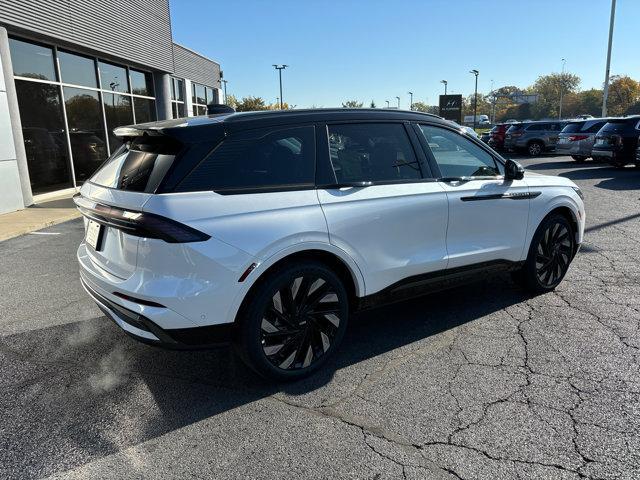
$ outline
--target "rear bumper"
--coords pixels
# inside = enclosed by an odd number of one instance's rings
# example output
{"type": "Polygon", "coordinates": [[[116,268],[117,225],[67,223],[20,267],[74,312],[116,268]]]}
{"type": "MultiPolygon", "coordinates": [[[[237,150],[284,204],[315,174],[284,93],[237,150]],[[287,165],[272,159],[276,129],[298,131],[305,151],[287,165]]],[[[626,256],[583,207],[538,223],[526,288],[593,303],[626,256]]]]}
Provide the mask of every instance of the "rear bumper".
{"type": "Polygon", "coordinates": [[[208,348],[228,344],[232,340],[234,324],[225,324],[202,327],[175,329],[163,329],[147,317],[126,308],[98,293],[96,288],[89,285],[87,280],[81,277],[81,283],[86,292],[90,295],[104,314],[112,320],[126,333],[135,339],[145,343],[172,349],[191,349],[208,348]]]}

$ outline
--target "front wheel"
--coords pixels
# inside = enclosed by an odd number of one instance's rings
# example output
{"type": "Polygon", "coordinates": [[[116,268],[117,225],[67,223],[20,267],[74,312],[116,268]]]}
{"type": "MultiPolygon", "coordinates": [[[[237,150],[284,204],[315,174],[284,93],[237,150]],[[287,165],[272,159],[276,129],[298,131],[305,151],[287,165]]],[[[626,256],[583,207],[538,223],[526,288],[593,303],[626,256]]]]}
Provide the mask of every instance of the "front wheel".
{"type": "Polygon", "coordinates": [[[269,379],[281,381],[295,380],[308,376],[322,366],[336,351],[344,335],[348,319],[348,295],[340,278],[322,263],[308,261],[298,264],[291,264],[271,274],[261,282],[246,303],[246,307],[241,315],[236,342],[237,349],[245,363],[259,374],[269,379]]]}
{"type": "Polygon", "coordinates": [[[572,155],[572,158],[578,163],[583,163],[587,158],[586,156],[574,155],[572,155]]]}
{"type": "Polygon", "coordinates": [[[564,216],[555,214],[546,218],[540,225],[534,234],[524,266],[514,274],[514,279],[518,280],[527,289],[535,293],[544,293],[555,289],[565,276],[575,251],[575,238],[572,226],[564,216]]]}

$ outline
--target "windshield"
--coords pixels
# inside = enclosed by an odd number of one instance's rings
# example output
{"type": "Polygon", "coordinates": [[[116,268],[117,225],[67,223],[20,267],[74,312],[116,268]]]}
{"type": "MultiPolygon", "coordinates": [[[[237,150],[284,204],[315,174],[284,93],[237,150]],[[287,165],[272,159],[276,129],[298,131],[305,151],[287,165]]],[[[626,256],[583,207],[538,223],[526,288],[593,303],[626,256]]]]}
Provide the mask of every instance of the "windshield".
{"type": "Polygon", "coordinates": [[[125,143],[109,158],[90,180],[92,183],[114,189],[149,193],[154,192],[167,172],[180,148],[180,144],[167,137],[160,137],[144,136],[125,143]]]}

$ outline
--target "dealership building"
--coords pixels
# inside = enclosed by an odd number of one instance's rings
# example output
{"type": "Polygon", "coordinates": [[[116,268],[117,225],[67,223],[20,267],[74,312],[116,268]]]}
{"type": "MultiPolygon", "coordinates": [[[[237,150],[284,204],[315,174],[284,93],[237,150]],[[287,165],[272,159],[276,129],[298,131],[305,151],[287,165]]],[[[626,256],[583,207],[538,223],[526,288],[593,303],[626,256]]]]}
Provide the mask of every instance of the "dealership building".
{"type": "Polygon", "coordinates": [[[18,210],[58,193],[68,193],[76,190],[121,143],[111,132],[118,126],[180,117],[206,114],[206,104],[220,102],[221,71],[218,63],[173,42],[168,0],[1,0],[0,6],[0,213],[18,210]]]}

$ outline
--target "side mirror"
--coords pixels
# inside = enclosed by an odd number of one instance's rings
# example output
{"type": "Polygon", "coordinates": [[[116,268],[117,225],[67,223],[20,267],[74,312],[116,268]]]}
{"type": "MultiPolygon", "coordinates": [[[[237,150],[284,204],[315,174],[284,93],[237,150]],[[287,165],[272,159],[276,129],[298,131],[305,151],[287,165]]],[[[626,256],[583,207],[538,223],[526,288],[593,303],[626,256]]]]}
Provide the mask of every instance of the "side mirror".
{"type": "Polygon", "coordinates": [[[518,163],[513,160],[508,159],[505,164],[505,180],[520,180],[524,178],[524,168],[518,163]]]}

